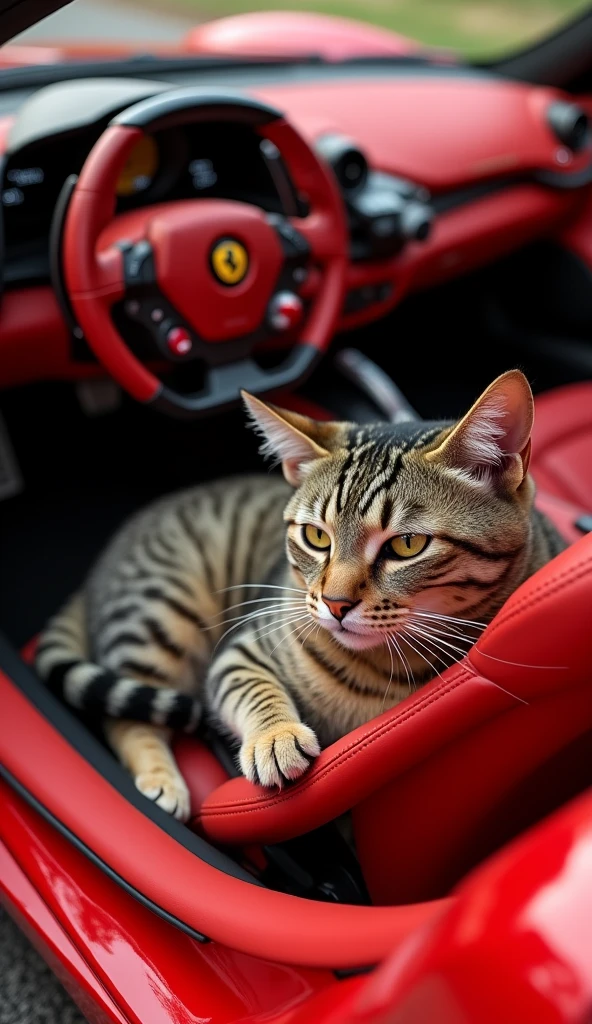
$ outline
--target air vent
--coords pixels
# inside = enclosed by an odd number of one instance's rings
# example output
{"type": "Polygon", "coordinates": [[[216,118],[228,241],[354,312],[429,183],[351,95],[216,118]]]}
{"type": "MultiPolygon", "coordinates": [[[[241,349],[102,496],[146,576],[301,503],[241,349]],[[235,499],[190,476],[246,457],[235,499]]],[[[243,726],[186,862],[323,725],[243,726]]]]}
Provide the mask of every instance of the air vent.
{"type": "Polygon", "coordinates": [[[328,134],[317,139],[315,145],[316,150],[331,166],[343,191],[347,193],[353,193],[358,191],[365,185],[368,175],[368,163],[362,152],[349,138],[336,134],[328,134]]]}
{"type": "Polygon", "coordinates": [[[578,152],[585,148],[590,142],[590,128],[588,116],[584,110],[576,104],[566,101],[556,101],[549,106],[547,113],[548,124],[559,141],[574,152],[578,152]]]}

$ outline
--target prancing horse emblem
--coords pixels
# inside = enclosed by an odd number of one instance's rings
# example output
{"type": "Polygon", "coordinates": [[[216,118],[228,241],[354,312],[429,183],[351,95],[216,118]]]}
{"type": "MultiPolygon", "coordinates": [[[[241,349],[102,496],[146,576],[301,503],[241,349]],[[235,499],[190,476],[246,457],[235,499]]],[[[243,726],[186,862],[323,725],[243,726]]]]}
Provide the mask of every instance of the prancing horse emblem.
{"type": "Polygon", "coordinates": [[[220,241],[215,245],[211,253],[211,267],[217,279],[222,283],[229,286],[239,284],[244,278],[248,270],[249,260],[245,247],[235,239],[228,238],[220,241]]]}

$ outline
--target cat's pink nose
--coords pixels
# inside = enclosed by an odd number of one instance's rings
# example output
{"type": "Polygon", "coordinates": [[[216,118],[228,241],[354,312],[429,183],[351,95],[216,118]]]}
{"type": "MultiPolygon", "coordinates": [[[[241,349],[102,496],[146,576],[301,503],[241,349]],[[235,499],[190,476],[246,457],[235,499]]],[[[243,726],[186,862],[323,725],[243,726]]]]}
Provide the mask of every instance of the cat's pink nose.
{"type": "Polygon", "coordinates": [[[334,617],[340,622],[341,622],[347,613],[355,606],[361,602],[358,601],[353,601],[347,598],[341,597],[332,598],[322,595],[322,599],[334,617]]]}

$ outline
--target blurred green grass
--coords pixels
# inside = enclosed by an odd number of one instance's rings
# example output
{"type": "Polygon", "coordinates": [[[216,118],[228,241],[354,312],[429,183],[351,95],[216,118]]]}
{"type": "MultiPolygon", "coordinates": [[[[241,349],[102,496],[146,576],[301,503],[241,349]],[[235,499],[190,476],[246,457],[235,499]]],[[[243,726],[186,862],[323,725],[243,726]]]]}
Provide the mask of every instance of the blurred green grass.
{"type": "Polygon", "coordinates": [[[281,9],[316,12],[353,18],[393,30],[427,44],[458,51],[470,57],[487,57],[525,45],[589,6],[589,0],[484,0],[181,0],[183,7],[191,9],[200,20],[257,10],[281,9]]]}

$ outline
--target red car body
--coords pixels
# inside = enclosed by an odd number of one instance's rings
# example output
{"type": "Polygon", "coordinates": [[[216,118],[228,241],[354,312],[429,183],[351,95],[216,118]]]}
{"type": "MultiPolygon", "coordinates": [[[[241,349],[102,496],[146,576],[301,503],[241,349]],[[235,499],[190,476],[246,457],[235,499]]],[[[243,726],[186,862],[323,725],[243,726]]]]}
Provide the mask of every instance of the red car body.
{"type": "MultiPolygon", "coordinates": [[[[393,908],[393,891],[373,881],[376,907],[331,906],[270,892],[264,904],[258,891],[206,865],[184,908],[167,872],[183,876],[190,856],[148,821],[108,784],[15,687],[9,673],[0,674],[0,868],[2,901],[91,1022],[162,1024],[265,1022],[269,1024],[425,1024],[499,1024],[584,1024],[592,1015],[592,794],[569,801],[568,773],[582,761],[568,762],[557,810],[473,869],[477,854],[463,867],[463,848],[477,839],[461,835],[464,815],[478,821],[480,800],[493,807],[501,792],[492,780],[489,793],[469,789],[448,807],[445,773],[454,769],[443,754],[441,787],[425,814],[442,815],[441,828],[459,832],[417,868],[409,863],[411,839],[401,839],[399,871],[416,878],[417,894],[393,908]],[[427,874],[447,854],[452,885],[444,874],[428,895],[427,874]],[[134,853],[138,871],[130,878],[124,857],[118,862],[117,842],[134,853]],[[286,941],[272,938],[283,927],[286,941]]],[[[438,87],[411,78],[402,90],[381,82],[308,89],[289,84],[253,90],[259,100],[280,104],[306,140],[334,128],[363,141],[372,165],[422,183],[435,197],[513,178],[509,187],[484,191],[475,208],[452,210],[425,244],[413,243],[387,265],[353,264],[347,268],[347,290],[376,285],[387,276],[396,282],[393,293],[364,310],[342,315],[340,329],[352,329],[385,313],[408,292],[442,283],[546,232],[592,266],[592,202],[589,190],[541,188],[531,175],[577,178],[591,163],[588,149],[558,160],[558,143],[539,115],[562,92],[547,87],[454,80],[438,87]],[[397,151],[374,110],[386,105],[401,130],[397,151]],[[444,141],[437,162],[432,157],[435,138],[444,141]]],[[[181,44],[182,53],[294,56],[315,52],[332,61],[354,56],[397,56],[421,51],[412,41],[366,26],[303,15],[249,15],[195,28],[181,44]]],[[[6,387],[41,379],[75,379],[98,374],[98,368],[73,362],[61,311],[49,287],[33,286],[6,294],[0,312],[0,385],[6,387]]],[[[560,697],[540,711],[542,737],[555,727],[578,741],[577,718],[589,726],[590,676],[586,669],[584,589],[566,600],[559,628],[573,629],[579,658],[571,711],[563,717],[560,697]]],[[[203,782],[201,831],[223,847],[235,833],[250,784],[225,778],[206,757],[196,770],[203,782]],[[221,818],[222,806],[235,808],[235,819],[221,818]]],[[[301,799],[295,811],[288,801],[282,820],[261,801],[256,826],[246,816],[240,844],[280,841],[294,812],[302,815],[301,830],[317,827],[317,805],[301,799]]],[[[122,56],[126,47],[8,47],[0,52],[0,67],[122,56]]],[[[579,537],[566,503],[585,509],[590,486],[552,489],[553,465],[541,459],[534,468],[569,539],[579,537]]],[[[500,689],[490,700],[503,702],[516,683],[515,672],[490,676],[485,658],[504,662],[511,622],[499,645],[473,664],[475,692],[492,677],[500,689]]],[[[561,571],[572,581],[590,574],[590,536],[571,549],[561,571]]],[[[463,737],[463,771],[483,772],[483,745],[497,743],[495,734],[480,733],[477,744],[463,737]]],[[[554,621],[528,618],[517,646],[541,651],[554,621]]],[[[418,773],[397,811],[405,822],[405,801],[425,799],[428,782],[418,773]]],[[[528,777],[529,761],[508,755],[508,784],[528,777]]],[[[570,400],[578,424],[586,418],[590,392],[584,389],[570,400]]],[[[324,752],[314,778],[330,789],[330,755],[324,752]]],[[[510,665],[530,669],[526,655],[514,654],[510,665]]],[[[128,215],[129,232],[142,220],[137,213],[128,215]]],[[[592,113],[592,96],[582,95],[579,102],[592,113]]],[[[380,847],[382,824],[368,841],[380,847]]],[[[387,806],[398,807],[396,785],[387,806]]],[[[423,830],[411,822],[416,842],[423,830]]],[[[384,745],[382,758],[397,756],[384,745]]],[[[581,471],[578,451],[573,478],[581,471]]],[[[3,120],[4,138],[13,121],[3,120]]],[[[451,688],[461,676],[447,676],[451,688]]]]}

